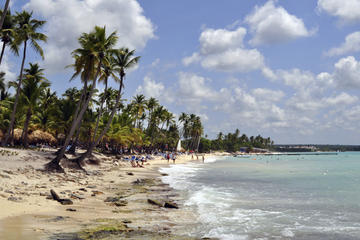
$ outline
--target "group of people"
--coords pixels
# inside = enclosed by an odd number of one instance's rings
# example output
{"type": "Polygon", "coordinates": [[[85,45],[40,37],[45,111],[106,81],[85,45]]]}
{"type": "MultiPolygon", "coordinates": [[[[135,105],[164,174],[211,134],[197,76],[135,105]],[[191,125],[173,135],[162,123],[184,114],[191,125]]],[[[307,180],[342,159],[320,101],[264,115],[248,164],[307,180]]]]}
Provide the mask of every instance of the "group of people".
{"type": "Polygon", "coordinates": [[[132,158],[127,157],[123,159],[126,160],[130,161],[132,167],[144,167],[144,163],[151,159],[152,158],[148,155],[144,156],[137,155],[139,156],[134,155],[132,156],[130,157],[132,158]]]}
{"type": "Polygon", "coordinates": [[[176,157],[176,153],[174,152],[170,152],[172,153],[169,152],[167,153],[166,154],[165,152],[164,157],[168,162],[169,164],[170,159],[173,160],[174,165],[175,163],[176,157]]]}

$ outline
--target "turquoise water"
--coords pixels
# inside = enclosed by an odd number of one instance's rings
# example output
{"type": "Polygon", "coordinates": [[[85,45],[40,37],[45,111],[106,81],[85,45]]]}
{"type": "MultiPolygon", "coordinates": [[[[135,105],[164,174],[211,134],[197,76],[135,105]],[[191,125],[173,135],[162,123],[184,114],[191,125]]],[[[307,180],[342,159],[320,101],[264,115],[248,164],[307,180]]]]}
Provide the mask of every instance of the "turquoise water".
{"type": "Polygon", "coordinates": [[[203,164],[193,163],[185,165],[178,165],[162,170],[170,175],[163,179],[173,187],[186,192],[187,199],[185,203],[186,207],[191,208],[198,212],[200,224],[191,229],[189,234],[226,239],[345,239],[360,239],[360,153],[340,153],[336,155],[329,155],[271,156],[253,156],[249,158],[240,158],[230,157],[215,159],[209,159],[203,164]]]}

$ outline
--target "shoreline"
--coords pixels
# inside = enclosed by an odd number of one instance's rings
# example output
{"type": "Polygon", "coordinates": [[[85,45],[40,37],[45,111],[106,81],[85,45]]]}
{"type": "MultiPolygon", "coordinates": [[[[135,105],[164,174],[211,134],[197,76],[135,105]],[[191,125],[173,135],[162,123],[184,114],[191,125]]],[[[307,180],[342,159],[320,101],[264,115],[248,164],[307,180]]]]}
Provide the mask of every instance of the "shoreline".
{"type": "MultiPolygon", "coordinates": [[[[187,225],[193,225],[197,218],[196,214],[183,208],[184,201],[177,191],[162,182],[159,169],[172,165],[162,158],[158,157],[145,163],[144,168],[132,168],[129,162],[120,161],[114,156],[96,155],[101,161],[99,166],[86,165],[87,174],[81,171],[67,169],[65,174],[54,174],[41,171],[42,166],[53,156],[51,151],[44,152],[31,150],[11,149],[5,148],[5,150],[10,151],[10,155],[0,156],[0,203],[3,209],[0,214],[0,239],[10,239],[21,235],[21,239],[47,239],[53,236],[58,237],[64,235],[63,239],[72,239],[65,235],[75,236],[71,234],[83,234],[90,229],[98,228],[102,226],[117,226],[118,234],[124,234],[123,238],[131,238],[137,234],[154,237],[163,237],[170,236],[181,240],[187,225]],[[51,188],[63,198],[69,198],[74,203],[71,205],[63,205],[49,198],[51,188]],[[165,208],[150,204],[148,199],[178,204],[179,209],[165,208]]],[[[182,164],[193,161],[190,155],[180,155],[175,164],[182,164]]],[[[207,158],[216,155],[206,155],[207,158]]],[[[194,236],[189,239],[199,239],[194,236]]]]}

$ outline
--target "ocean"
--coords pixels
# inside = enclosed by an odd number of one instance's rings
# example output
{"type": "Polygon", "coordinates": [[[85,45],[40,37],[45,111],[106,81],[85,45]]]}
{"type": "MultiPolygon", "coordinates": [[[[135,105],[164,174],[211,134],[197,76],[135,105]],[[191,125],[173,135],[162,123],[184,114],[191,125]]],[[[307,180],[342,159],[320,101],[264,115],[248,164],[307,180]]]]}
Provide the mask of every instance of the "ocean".
{"type": "Polygon", "coordinates": [[[348,152],[335,155],[259,156],[251,156],[247,158],[229,157],[207,158],[204,163],[192,163],[181,165],[174,165],[160,170],[170,175],[163,177],[163,181],[184,194],[185,200],[184,207],[196,211],[199,217],[199,223],[188,230],[187,234],[202,237],[215,237],[226,240],[239,239],[254,239],[263,240],[268,239],[341,240],[360,239],[360,152],[348,152]]]}

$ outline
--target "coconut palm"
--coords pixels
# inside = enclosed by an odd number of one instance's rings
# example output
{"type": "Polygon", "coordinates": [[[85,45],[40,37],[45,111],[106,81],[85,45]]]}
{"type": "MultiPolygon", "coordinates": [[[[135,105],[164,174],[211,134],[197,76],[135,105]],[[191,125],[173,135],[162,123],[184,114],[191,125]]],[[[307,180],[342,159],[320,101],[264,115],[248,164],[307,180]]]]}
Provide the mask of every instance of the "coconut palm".
{"type": "Polygon", "coordinates": [[[16,37],[13,43],[18,46],[23,43],[23,55],[20,72],[20,76],[18,81],[17,86],[14,105],[13,104],[13,109],[10,120],[10,124],[6,134],[2,143],[2,146],[6,145],[13,130],[16,112],[20,94],[21,86],[23,79],[23,73],[24,65],[26,57],[27,46],[28,42],[36,52],[39,53],[42,58],[44,58],[43,51],[38,42],[39,41],[46,42],[47,36],[42,33],[38,32],[39,28],[40,28],[47,22],[37,20],[32,17],[32,13],[25,11],[16,14],[15,18],[17,23],[16,32],[16,37]]]}
{"type": "Polygon", "coordinates": [[[119,105],[124,82],[124,79],[126,75],[126,70],[136,65],[141,57],[133,57],[135,50],[129,51],[129,49],[127,48],[122,48],[115,52],[114,53],[114,59],[116,66],[116,70],[119,74],[120,78],[118,94],[117,96],[115,105],[112,111],[105,127],[97,138],[96,141],[91,144],[85,153],[81,155],[82,156],[77,159],[78,165],[82,164],[83,160],[91,155],[94,148],[98,145],[102,138],[108,130],[119,105]]]}
{"type": "Polygon", "coordinates": [[[73,78],[80,75],[83,82],[84,82],[84,86],[81,98],[75,111],[71,128],[65,140],[64,146],[60,150],[57,156],[45,166],[49,170],[53,170],[63,172],[63,170],[59,164],[65,153],[66,148],[82,120],[84,114],[92,97],[96,85],[97,79],[100,73],[103,61],[108,51],[112,51],[113,46],[116,44],[117,40],[116,32],[111,33],[108,37],[106,34],[106,28],[96,26],[92,32],[88,33],[83,33],[79,39],[80,47],[72,52],[75,62],[73,65],[75,72],[73,78]],[[88,80],[92,80],[91,88],[90,86],[88,90],[88,80]]]}
{"type": "Polygon", "coordinates": [[[36,107],[38,106],[40,97],[46,88],[50,86],[49,81],[45,78],[43,73],[44,69],[41,69],[38,64],[29,63],[30,67],[24,70],[25,74],[24,82],[21,91],[21,102],[23,106],[25,106],[26,115],[26,119],[25,121],[21,138],[21,141],[24,147],[28,147],[28,127],[33,113],[36,107]]]}
{"type": "Polygon", "coordinates": [[[104,100],[105,102],[108,98],[109,93],[111,93],[111,91],[108,92],[108,81],[109,77],[112,77],[115,81],[119,80],[116,74],[115,67],[116,67],[113,56],[111,51],[107,52],[105,57],[106,61],[103,62],[103,65],[101,73],[99,80],[100,81],[104,82],[105,87],[104,90],[103,97],[100,97],[100,102],[101,100],[99,112],[97,118],[96,125],[93,138],[93,141],[95,141],[96,134],[98,129],[100,119],[103,114],[103,108],[104,100]]]}
{"type": "Polygon", "coordinates": [[[0,24],[0,30],[3,29],[3,24],[6,17],[6,13],[8,10],[9,5],[10,1],[11,0],[6,0],[6,1],[3,11],[1,15],[0,24]]]}
{"type": "Polygon", "coordinates": [[[39,107],[41,110],[36,113],[36,117],[34,121],[41,130],[45,132],[56,125],[54,117],[55,118],[57,110],[57,100],[56,92],[51,92],[51,88],[47,88],[46,90],[42,92],[41,97],[40,95],[39,107]]]}
{"type": "Polygon", "coordinates": [[[134,95],[133,102],[133,108],[135,116],[135,127],[141,128],[140,127],[140,118],[141,116],[144,112],[146,108],[146,100],[144,95],[143,94],[139,94],[135,96],[134,95]],[[136,123],[137,121],[137,125],[136,123]]]}
{"type": "Polygon", "coordinates": [[[6,15],[3,27],[0,32],[0,37],[3,44],[0,56],[0,65],[2,62],[6,46],[9,45],[12,52],[16,55],[18,55],[18,45],[16,45],[14,41],[15,37],[16,24],[15,17],[11,15],[10,9],[6,15]]]}

